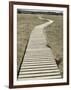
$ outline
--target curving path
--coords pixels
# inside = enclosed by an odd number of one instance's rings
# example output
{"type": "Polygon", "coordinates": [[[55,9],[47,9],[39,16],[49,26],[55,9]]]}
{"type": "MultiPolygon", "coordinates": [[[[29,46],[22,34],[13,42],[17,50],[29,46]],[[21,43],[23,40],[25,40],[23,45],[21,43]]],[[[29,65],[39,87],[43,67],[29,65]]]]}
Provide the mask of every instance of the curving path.
{"type": "Polygon", "coordinates": [[[18,78],[19,80],[26,79],[52,79],[61,78],[60,72],[54,59],[54,57],[52,53],[52,50],[48,47],[46,46],[46,42],[47,42],[45,37],[44,32],[43,33],[45,27],[48,26],[53,23],[53,21],[49,19],[45,19],[39,16],[38,17],[38,18],[43,20],[47,20],[48,21],[40,25],[38,25],[32,30],[28,44],[24,58],[24,59],[21,66],[18,78]]]}

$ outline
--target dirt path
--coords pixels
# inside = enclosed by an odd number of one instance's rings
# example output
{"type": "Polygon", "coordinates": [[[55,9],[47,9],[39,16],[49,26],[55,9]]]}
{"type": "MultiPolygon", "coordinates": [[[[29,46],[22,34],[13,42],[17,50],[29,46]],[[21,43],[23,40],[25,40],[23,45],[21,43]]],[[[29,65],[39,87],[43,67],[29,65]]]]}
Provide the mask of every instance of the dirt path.
{"type": "MultiPolygon", "coordinates": [[[[60,72],[54,59],[54,57],[52,53],[52,50],[48,47],[46,45],[46,41],[47,43],[45,36],[43,32],[45,27],[48,26],[53,23],[53,21],[49,19],[45,19],[48,21],[40,25],[38,25],[33,29],[35,30],[32,30],[28,44],[24,58],[23,62],[21,66],[20,72],[18,78],[19,80],[26,79],[50,79],[57,78],[61,78],[60,72]]],[[[40,17],[37,18],[44,20],[44,18],[40,17]]]]}

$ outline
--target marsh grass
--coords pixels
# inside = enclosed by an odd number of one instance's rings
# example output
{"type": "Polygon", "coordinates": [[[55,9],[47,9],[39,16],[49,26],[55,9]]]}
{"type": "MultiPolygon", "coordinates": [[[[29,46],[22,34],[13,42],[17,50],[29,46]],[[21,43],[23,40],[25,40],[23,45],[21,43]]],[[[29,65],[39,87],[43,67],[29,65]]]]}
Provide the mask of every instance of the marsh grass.
{"type": "Polygon", "coordinates": [[[42,17],[47,18],[48,18],[54,21],[54,23],[49,26],[45,28],[45,32],[47,41],[47,43],[51,48],[53,52],[55,59],[55,61],[56,59],[58,63],[59,61],[58,66],[61,72],[62,78],[63,76],[63,16],[61,15],[46,15],[42,17]]]}

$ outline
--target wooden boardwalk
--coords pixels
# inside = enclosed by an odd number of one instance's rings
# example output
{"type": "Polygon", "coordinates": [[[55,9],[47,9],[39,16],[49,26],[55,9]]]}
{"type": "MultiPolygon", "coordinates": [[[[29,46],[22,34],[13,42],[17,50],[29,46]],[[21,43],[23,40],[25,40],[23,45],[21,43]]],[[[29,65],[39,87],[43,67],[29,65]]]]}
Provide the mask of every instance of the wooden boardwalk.
{"type": "MultiPolygon", "coordinates": [[[[36,26],[32,32],[30,36],[29,42],[27,47],[26,52],[24,57],[23,62],[21,66],[18,78],[20,80],[24,79],[23,80],[42,79],[40,80],[44,79],[54,79],[61,78],[60,72],[54,59],[54,57],[52,51],[49,47],[46,46],[46,39],[43,31],[46,26],[48,26],[53,23],[53,21],[48,19],[48,22],[46,22],[43,24],[36,26]]],[[[41,17],[40,19],[42,19],[41,17]]]]}

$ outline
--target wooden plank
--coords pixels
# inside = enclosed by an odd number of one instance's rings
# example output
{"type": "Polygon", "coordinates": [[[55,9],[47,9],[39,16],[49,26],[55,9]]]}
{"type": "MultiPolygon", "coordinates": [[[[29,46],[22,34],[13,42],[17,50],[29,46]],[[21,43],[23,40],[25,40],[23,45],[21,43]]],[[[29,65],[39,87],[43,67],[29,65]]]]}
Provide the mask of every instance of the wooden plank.
{"type": "Polygon", "coordinates": [[[30,74],[37,73],[42,73],[40,72],[45,73],[49,73],[58,72],[59,74],[59,70],[57,69],[50,70],[46,69],[48,70],[38,71],[33,71],[29,72],[31,71],[25,72],[21,72],[18,74],[24,74],[22,75],[26,74],[30,74]]]}
{"type": "Polygon", "coordinates": [[[58,75],[59,76],[49,76],[47,77],[46,75],[41,77],[40,76],[36,77],[27,77],[29,78],[25,77],[19,77],[18,80],[29,80],[27,79],[31,80],[35,80],[33,79],[40,80],[44,80],[55,79],[53,78],[58,79],[60,79],[62,77],[58,75]]]}
{"type": "Polygon", "coordinates": [[[24,75],[25,74],[21,74],[20,73],[19,78],[23,77],[21,78],[28,78],[33,77],[31,78],[38,77],[46,77],[44,76],[50,77],[57,76],[61,76],[59,74],[61,73],[56,72],[58,73],[53,72],[55,73],[45,73],[39,74],[41,73],[37,74],[39,73],[35,74],[30,74],[32,75],[28,74],[24,75]]]}

